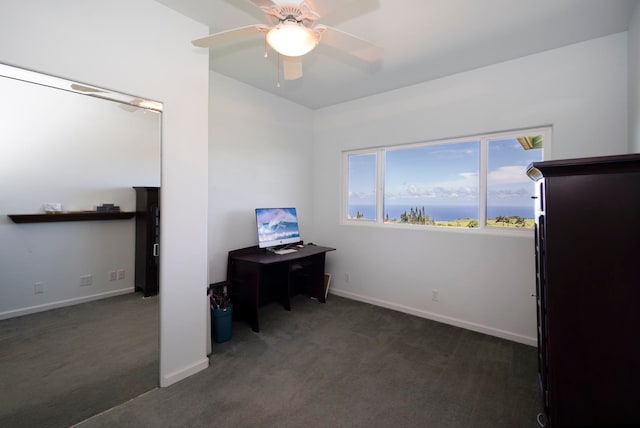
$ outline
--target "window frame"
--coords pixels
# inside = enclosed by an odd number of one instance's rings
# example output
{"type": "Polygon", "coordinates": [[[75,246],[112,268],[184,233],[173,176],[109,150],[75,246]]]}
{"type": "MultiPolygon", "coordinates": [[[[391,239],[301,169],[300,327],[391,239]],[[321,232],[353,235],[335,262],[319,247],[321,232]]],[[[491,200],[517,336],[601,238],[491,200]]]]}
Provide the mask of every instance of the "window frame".
{"type": "Polygon", "coordinates": [[[341,212],[340,216],[342,224],[352,224],[369,223],[367,224],[377,223],[379,219],[379,209],[380,197],[382,189],[380,187],[380,172],[384,170],[381,168],[379,148],[374,148],[372,149],[361,149],[345,151],[342,152],[342,193],[341,212]],[[348,214],[349,182],[349,155],[366,155],[368,154],[374,154],[376,157],[376,170],[375,174],[376,178],[375,188],[376,192],[376,218],[372,220],[370,219],[359,219],[349,218],[348,214]]]}
{"type": "Polygon", "coordinates": [[[550,160],[552,137],[552,125],[541,126],[494,132],[451,138],[356,149],[342,151],[342,192],[340,206],[340,224],[362,226],[396,228],[447,232],[491,234],[522,236],[528,236],[533,233],[533,229],[527,228],[500,227],[487,225],[488,155],[489,141],[535,134],[544,136],[543,160],[550,160]],[[384,224],[385,170],[385,154],[387,150],[394,150],[425,146],[444,145],[470,141],[475,140],[479,141],[478,196],[478,210],[479,215],[477,228],[405,224],[384,224]],[[375,220],[349,218],[348,214],[349,202],[349,155],[376,154],[376,216],[375,220]]]}

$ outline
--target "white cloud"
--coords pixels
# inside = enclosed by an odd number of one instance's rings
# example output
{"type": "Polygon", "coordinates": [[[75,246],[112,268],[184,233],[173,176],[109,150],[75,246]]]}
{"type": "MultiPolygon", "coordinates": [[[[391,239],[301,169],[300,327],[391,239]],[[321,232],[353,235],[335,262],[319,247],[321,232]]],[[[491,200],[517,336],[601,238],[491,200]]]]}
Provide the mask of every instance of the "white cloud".
{"type": "Polygon", "coordinates": [[[531,190],[523,188],[518,188],[516,189],[498,189],[500,190],[490,189],[488,191],[488,195],[489,199],[494,200],[510,200],[519,199],[517,200],[529,199],[531,195],[531,190]]]}
{"type": "Polygon", "coordinates": [[[356,203],[358,202],[375,200],[375,193],[371,192],[349,192],[348,198],[351,203],[356,203]]]}
{"type": "Polygon", "coordinates": [[[530,181],[529,177],[526,174],[526,169],[522,166],[504,166],[490,172],[487,177],[489,185],[502,184],[529,183],[530,181]]]}
{"type": "Polygon", "coordinates": [[[443,199],[473,199],[477,198],[477,188],[468,186],[448,187],[444,187],[440,186],[436,187],[422,187],[415,185],[410,185],[400,191],[395,193],[387,192],[385,197],[389,200],[410,199],[426,200],[443,199]]]}
{"type": "Polygon", "coordinates": [[[395,192],[388,190],[384,193],[387,200],[405,200],[409,199],[426,200],[461,199],[476,199],[478,195],[478,172],[461,172],[452,180],[441,182],[424,184],[420,183],[403,183],[403,187],[397,188],[395,192]]]}

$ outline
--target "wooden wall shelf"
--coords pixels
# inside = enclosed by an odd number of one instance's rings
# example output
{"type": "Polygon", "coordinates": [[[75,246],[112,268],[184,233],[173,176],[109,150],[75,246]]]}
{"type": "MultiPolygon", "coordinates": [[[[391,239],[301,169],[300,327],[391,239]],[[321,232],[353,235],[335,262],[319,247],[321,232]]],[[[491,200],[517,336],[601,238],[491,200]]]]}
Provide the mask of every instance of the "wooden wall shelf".
{"type": "Polygon", "coordinates": [[[108,213],[88,212],[64,212],[66,213],[46,214],[10,214],[8,215],[14,223],[32,223],[55,222],[84,221],[109,220],[129,219],[134,217],[136,213],[134,212],[112,212],[108,213]]]}

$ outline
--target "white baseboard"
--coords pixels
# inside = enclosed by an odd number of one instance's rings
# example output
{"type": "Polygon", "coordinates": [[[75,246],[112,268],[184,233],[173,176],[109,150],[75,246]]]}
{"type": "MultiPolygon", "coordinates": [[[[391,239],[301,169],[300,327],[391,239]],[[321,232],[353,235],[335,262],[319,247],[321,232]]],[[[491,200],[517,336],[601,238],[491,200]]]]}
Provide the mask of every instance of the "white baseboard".
{"type": "Polygon", "coordinates": [[[127,287],[127,288],[86,296],[64,300],[13,310],[0,313],[0,320],[2,320],[20,316],[32,314],[49,310],[88,302],[116,296],[134,292],[134,287],[127,287]]]}
{"type": "Polygon", "coordinates": [[[160,387],[167,387],[196,373],[205,369],[209,366],[209,358],[204,358],[196,362],[191,365],[179,370],[166,375],[161,374],[160,379],[160,387]]]}
{"type": "Polygon", "coordinates": [[[339,296],[359,301],[409,314],[462,328],[505,339],[522,344],[533,346],[537,346],[537,338],[530,337],[507,331],[490,327],[484,325],[471,322],[418,309],[409,307],[386,301],[372,298],[356,294],[338,289],[332,288],[329,293],[339,296]]]}

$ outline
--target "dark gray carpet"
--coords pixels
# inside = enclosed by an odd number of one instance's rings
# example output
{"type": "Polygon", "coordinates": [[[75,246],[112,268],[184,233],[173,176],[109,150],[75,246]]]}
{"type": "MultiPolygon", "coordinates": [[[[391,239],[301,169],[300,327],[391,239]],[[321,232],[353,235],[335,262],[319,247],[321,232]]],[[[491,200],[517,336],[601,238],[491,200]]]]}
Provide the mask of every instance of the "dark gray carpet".
{"type": "Polygon", "coordinates": [[[142,299],[139,293],[125,295],[21,317],[0,321],[0,427],[67,427],[152,389],[159,384],[158,298],[142,299]]]}
{"type": "Polygon", "coordinates": [[[234,321],[232,341],[214,345],[210,368],[169,387],[157,389],[80,424],[81,428],[104,427],[439,427],[509,428],[536,427],[535,416],[540,411],[535,348],[346,299],[330,295],[326,306],[298,295],[292,302],[292,312],[287,312],[275,303],[261,310],[261,333],[253,333],[247,324],[234,321]]]}

